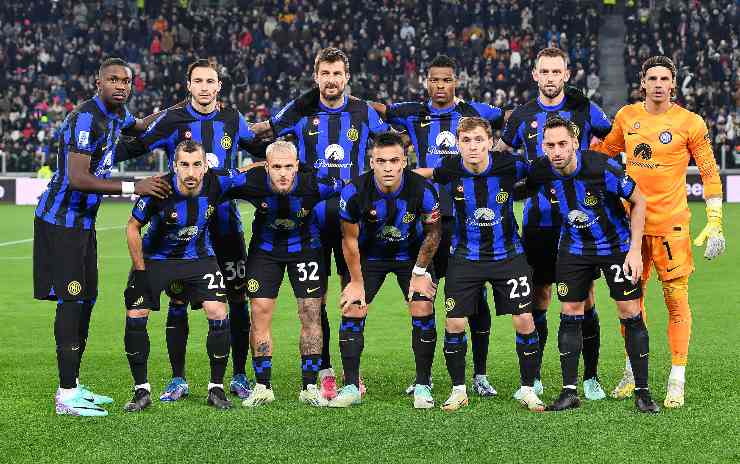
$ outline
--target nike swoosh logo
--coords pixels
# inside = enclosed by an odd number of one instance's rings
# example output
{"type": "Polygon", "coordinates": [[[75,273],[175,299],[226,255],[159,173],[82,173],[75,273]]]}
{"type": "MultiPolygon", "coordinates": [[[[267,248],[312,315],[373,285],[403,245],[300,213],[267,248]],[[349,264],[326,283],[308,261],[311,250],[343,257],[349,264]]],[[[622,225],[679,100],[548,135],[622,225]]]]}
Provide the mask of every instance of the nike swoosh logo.
{"type": "Polygon", "coordinates": [[[536,352],[524,352],[523,354],[526,356],[530,356],[535,354],[538,352],[534,351],[536,352]]]}
{"type": "Polygon", "coordinates": [[[457,352],[454,352],[444,351],[445,354],[454,354],[457,352]]]}
{"type": "Polygon", "coordinates": [[[355,340],[356,339],[341,339],[338,341],[343,342],[351,342],[355,340]]]}
{"type": "Polygon", "coordinates": [[[243,284],[236,285],[235,284],[234,289],[237,290],[244,288],[246,284],[245,283],[241,283],[243,284]]]}
{"type": "Polygon", "coordinates": [[[216,359],[222,359],[227,357],[227,355],[220,356],[215,354],[212,356],[216,359]]]}
{"type": "Polygon", "coordinates": [[[638,135],[638,133],[634,132],[628,132],[627,135],[630,136],[634,135],[638,135]]]}
{"type": "Polygon", "coordinates": [[[530,134],[528,135],[528,139],[532,139],[537,137],[538,135],[538,133],[533,133],[535,134],[530,134]]]}
{"type": "Polygon", "coordinates": [[[553,204],[559,204],[559,200],[550,200],[550,203],[553,204]]]}
{"type": "Polygon", "coordinates": [[[321,287],[317,287],[312,289],[307,289],[307,293],[309,293],[309,294],[319,290],[320,288],[321,287]]]}
{"type": "Polygon", "coordinates": [[[426,127],[430,125],[432,123],[430,122],[421,122],[420,125],[421,128],[426,127]]]}
{"type": "Polygon", "coordinates": [[[681,266],[674,266],[676,267],[669,268],[668,267],[667,272],[671,272],[676,269],[680,267],[681,266]]]}
{"type": "Polygon", "coordinates": [[[635,292],[636,290],[637,292],[637,288],[633,288],[635,289],[629,290],[630,291],[625,290],[624,293],[625,296],[630,295],[630,294],[635,292]]]}
{"type": "Polygon", "coordinates": [[[641,355],[640,353],[640,358],[642,358],[648,356],[649,353],[642,353],[641,355]]]}
{"type": "Polygon", "coordinates": [[[216,293],[216,296],[219,297],[226,296],[226,294],[224,293],[216,293]]]}
{"type": "Polygon", "coordinates": [[[524,304],[520,304],[519,303],[518,308],[521,309],[525,308],[531,304],[531,300],[530,302],[528,302],[524,304]]]}
{"type": "Polygon", "coordinates": [[[562,353],[561,351],[560,356],[566,356],[572,353],[570,352],[562,353]]]}
{"type": "Polygon", "coordinates": [[[463,201],[464,199],[464,197],[455,197],[454,200],[457,201],[463,201]]]}
{"type": "Polygon", "coordinates": [[[420,341],[426,343],[433,343],[436,341],[434,340],[426,340],[422,338],[420,338],[420,341]]]}
{"type": "Polygon", "coordinates": [[[310,136],[317,135],[321,133],[321,131],[309,131],[308,134],[310,136]]]}
{"type": "Polygon", "coordinates": [[[134,356],[140,353],[140,352],[131,353],[127,352],[126,351],[126,355],[130,356],[134,356]]]}

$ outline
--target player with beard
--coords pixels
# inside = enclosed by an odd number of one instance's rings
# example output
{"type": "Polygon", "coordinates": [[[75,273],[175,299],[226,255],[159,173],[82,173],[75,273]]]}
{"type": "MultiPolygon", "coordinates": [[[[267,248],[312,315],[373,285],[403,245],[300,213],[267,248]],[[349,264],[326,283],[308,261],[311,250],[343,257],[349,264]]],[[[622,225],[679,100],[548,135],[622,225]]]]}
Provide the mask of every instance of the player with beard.
{"type": "MultiPolygon", "coordinates": [[[[371,135],[387,132],[389,127],[368,103],[345,95],[345,90],[350,79],[348,58],[345,53],[336,48],[331,47],[320,50],[315,59],[313,79],[318,88],[313,90],[290,102],[268,121],[258,123],[253,126],[254,133],[263,138],[294,135],[300,163],[306,168],[313,169],[320,177],[331,177],[347,181],[367,171],[367,152],[371,135]]],[[[325,253],[325,262],[328,268],[333,250],[338,274],[344,286],[349,280],[348,270],[342,254],[338,204],[338,197],[327,202],[327,235],[323,238],[325,253]]],[[[324,338],[322,358],[323,369],[320,373],[322,395],[327,399],[336,397],[336,380],[328,352],[330,330],[324,302],[322,306],[322,323],[324,338]]]]}
{"type": "Polygon", "coordinates": [[[319,231],[314,225],[312,210],[318,202],[338,195],[344,183],[337,179],[316,177],[312,172],[298,172],[297,152],[294,145],[285,141],[277,141],[267,146],[267,164],[250,170],[247,185],[233,193],[241,198],[247,198],[255,207],[247,268],[247,288],[252,308],[252,325],[251,342],[256,384],[252,392],[243,402],[244,406],[253,407],[270,403],[275,399],[271,383],[273,343],[272,319],[280,289],[286,269],[296,298],[301,326],[300,342],[302,381],[303,387],[299,395],[299,401],[314,406],[325,406],[326,402],[316,385],[322,352],[321,301],[326,289],[325,269],[319,231]]]}
{"type": "Polygon", "coordinates": [[[563,388],[557,400],[547,408],[550,412],[580,407],[580,401],[577,392],[579,353],[583,344],[584,304],[591,285],[594,269],[598,268],[604,274],[611,296],[615,300],[621,325],[625,333],[625,349],[635,369],[636,394],[635,405],[640,412],[655,413],[660,410],[651,397],[648,386],[649,335],[640,311],[642,260],[641,252],[646,206],[646,201],[633,179],[626,174],[618,162],[601,153],[579,149],[578,131],[573,123],[560,117],[552,117],[547,120],[543,129],[543,147],[547,155],[534,162],[526,182],[530,190],[537,190],[542,183],[559,200],[562,223],[557,262],[557,289],[561,310],[558,344],[563,382],[563,388]],[[632,213],[628,216],[623,205],[622,200],[630,203],[632,213]]]}
{"type": "MultiPolygon", "coordinates": [[[[217,69],[207,59],[199,59],[190,64],[186,74],[189,97],[187,103],[178,108],[166,110],[155,122],[133,145],[137,150],[140,145],[146,150],[160,148],[166,151],[170,164],[174,163],[175,148],[182,141],[190,140],[203,144],[209,168],[235,168],[238,160],[238,148],[249,149],[255,136],[241,114],[233,109],[220,107],[218,98],[222,83],[217,69]]],[[[214,220],[209,223],[214,249],[225,280],[229,307],[233,366],[233,374],[229,390],[241,398],[246,398],[250,391],[250,384],[245,371],[249,342],[250,321],[246,296],[246,283],[245,272],[247,255],[240,214],[234,201],[226,200],[216,209],[214,220]]],[[[166,326],[166,339],[172,371],[172,379],[160,397],[160,401],[176,401],[189,393],[185,372],[185,356],[189,330],[186,304],[175,296],[170,300],[166,326]]]]}
{"type": "MultiPolygon", "coordinates": [[[[496,150],[511,149],[521,150],[530,162],[545,155],[542,145],[544,124],[550,117],[559,116],[574,122],[577,128],[580,148],[587,149],[593,137],[603,138],[611,130],[611,123],[601,109],[594,103],[585,98],[580,91],[565,86],[570,77],[567,54],[558,48],[545,48],[538,53],[532,75],[538,87],[538,97],[516,108],[507,121],[496,150]]],[[[548,337],[547,312],[552,296],[552,285],[555,281],[555,267],[561,222],[558,210],[558,201],[550,192],[542,191],[525,203],[522,238],[528,261],[533,270],[534,292],[534,306],[533,315],[539,335],[542,356],[548,337]]],[[[592,287],[587,300],[583,326],[584,390],[586,399],[597,400],[606,396],[598,378],[597,370],[600,346],[600,326],[594,300],[592,287]]],[[[543,392],[540,373],[534,386],[539,393],[543,392]]]]}
{"type": "MultiPolygon", "coordinates": [[[[433,59],[429,66],[426,81],[426,86],[429,97],[427,102],[409,102],[384,104],[372,103],[373,107],[391,124],[406,132],[416,152],[417,166],[421,168],[434,168],[440,166],[444,158],[459,155],[456,137],[458,123],[462,117],[471,116],[486,119],[494,129],[500,129],[503,125],[504,116],[501,109],[482,102],[464,102],[457,99],[455,94],[458,83],[457,76],[457,65],[455,60],[445,55],[440,55],[433,59]]],[[[481,294],[479,310],[469,317],[471,332],[471,344],[473,355],[473,375],[472,388],[479,396],[493,396],[497,394],[487,377],[487,362],[491,323],[491,315],[485,290],[481,294]]],[[[434,260],[436,278],[445,277],[449,255],[454,219],[450,197],[436,185],[440,198],[443,229],[441,242],[434,260]]],[[[407,389],[408,395],[414,392],[415,384],[413,382],[407,389]]]]}
{"type": "Polygon", "coordinates": [[[104,416],[108,412],[99,405],[113,402],[111,398],[93,393],[79,383],[80,364],[85,351],[91,315],[98,291],[97,246],[95,226],[98,209],[104,194],[130,194],[151,195],[162,198],[167,196],[172,189],[159,177],[145,179],[136,183],[110,179],[112,167],[121,160],[119,142],[122,132],[146,128],[146,121],[135,119],[124,105],[131,94],[132,71],[126,62],[117,58],[110,58],[101,63],[96,80],[97,94],[77,107],[66,118],[60,131],[59,151],[57,157],[58,168],[41,197],[35,210],[33,266],[35,299],[57,301],[54,330],[59,378],[59,388],[55,397],[57,415],[104,416]]]}

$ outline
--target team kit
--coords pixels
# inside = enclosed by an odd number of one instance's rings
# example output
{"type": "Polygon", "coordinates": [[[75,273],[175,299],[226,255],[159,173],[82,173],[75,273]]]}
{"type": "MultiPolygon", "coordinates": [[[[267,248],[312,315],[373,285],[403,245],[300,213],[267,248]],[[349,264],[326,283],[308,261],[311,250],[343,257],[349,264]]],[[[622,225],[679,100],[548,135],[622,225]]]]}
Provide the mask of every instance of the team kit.
{"type": "Polygon", "coordinates": [[[469,395],[496,397],[486,371],[492,314],[511,317],[521,383],[512,398],[529,411],[564,411],[608,396],[599,380],[600,325],[593,282],[603,277],[614,305],[620,322],[626,355],[623,376],[610,395],[618,399],[633,397],[638,412],[659,412],[648,385],[649,335],[645,321],[644,288],[654,267],[661,284],[668,315],[668,338],[672,360],[663,405],[667,408],[683,407],[691,326],[688,284],[694,266],[684,183],[689,160],[695,160],[704,185],[707,225],[692,243],[705,247],[704,257],[711,260],[724,252],[721,181],[703,118],[675,104],[676,69],[669,57],[655,56],[643,62],[640,78],[643,101],[622,107],[612,122],[598,106],[569,85],[568,55],[557,48],[543,48],[536,57],[532,73],[538,96],[508,112],[488,104],[456,98],[458,63],[443,54],[433,59],[426,70],[426,102],[370,102],[347,95],[349,60],[341,50],[327,47],[317,54],[312,75],[317,86],[289,103],[267,121],[249,124],[237,110],[219,103],[220,68],[207,60],[195,60],[184,75],[189,93],[187,100],[139,120],[125,107],[131,93],[132,70],[125,61],[112,57],[101,63],[96,80],[97,94],[67,115],[60,132],[57,170],[34,211],[34,298],[57,302],[54,326],[59,383],[54,400],[57,415],[106,416],[111,399],[80,383],[79,373],[98,290],[96,215],[104,194],[138,195],[125,228],[132,269],[121,286],[126,310],[123,344],[133,381],[133,396],[123,409],[131,413],[152,406],[152,387],[148,381],[149,314],[160,309],[160,295],[167,294],[166,345],[173,376],[158,400],[176,402],[189,395],[185,361],[190,322],[187,308],[204,310],[208,327],[205,346],[210,366],[207,405],[228,410],[235,396],[246,407],[264,407],[275,400],[272,382],[272,318],[286,270],[298,310],[301,389],[297,399],[308,406],[343,408],[363,403],[367,393],[361,370],[366,318],[386,277],[393,274],[409,312],[415,371],[406,390],[415,409],[435,408],[431,367],[439,344],[453,388],[440,408],[453,412],[469,405],[469,395]],[[561,305],[557,341],[562,377],[561,393],[550,405],[543,402],[542,356],[548,341],[547,311],[555,293],[561,305]],[[170,172],[132,182],[111,179],[113,165],[159,149],[166,151],[170,172]],[[335,272],[341,283],[340,320],[330,324],[326,309],[327,277],[335,272]],[[238,201],[252,204],[251,239],[246,244],[238,201]],[[338,381],[329,353],[334,333],[341,357],[342,375],[338,381]],[[434,302],[439,295],[445,312],[444,329],[436,327],[434,302]],[[521,232],[514,213],[514,201],[525,202],[521,232]],[[254,163],[238,167],[238,150],[250,152],[254,163]],[[465,373],[469,339],[473,374],[465,373]],[[412,168],[406,152],[414,151],[417,165],[412,168]],[[250,349],[253,379],[246,373],[250,349]],[[233,376],[224,384],[230,359],[233,376]],[[584,364],[579,395],[579,363],[584,364]]]}

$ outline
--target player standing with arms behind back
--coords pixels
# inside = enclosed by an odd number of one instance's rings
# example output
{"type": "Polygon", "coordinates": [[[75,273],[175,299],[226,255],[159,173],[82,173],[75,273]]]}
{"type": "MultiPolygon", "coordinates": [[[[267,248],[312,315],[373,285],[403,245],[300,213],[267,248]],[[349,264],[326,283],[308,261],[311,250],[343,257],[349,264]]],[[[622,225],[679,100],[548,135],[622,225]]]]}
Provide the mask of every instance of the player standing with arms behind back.
{"type": "MultiPolygon", "coordinates": [[[[668,336],[672,357],[672,363],[664,405],[669,408],[681,407],[684,403],[685,368],[687,361],[692,319],[688,298],[688,277],[695,270],[689,230],[690,216],[685,189],[687,167],[691,158],[695,160],[704,185],[704,194],[706,202],[707,224],[694,243],[697,247],[706,244],[705,257],[710,260],[725,252],[725,241],[722,231],[722,187],[706,124],[700,116],[672,102],[676,87],[676,67],[667,56],[654,56],[644,61],[641,71],[641,90],[646,100],[623,107],[616,115],[613,129],[601,144],[596,145],[594,149],[612,155],[625,152],[627,159],[627,172],[637,183],[647,200],[647,215],[642,247],[642,254],[644,262],[642,281],[645,286],[654,265],[663,288],[664,299],[669,312],[668,336]]],[[[611,394],[618,399],[632,395],[635,386],[633,373],[628,358],[623,379],[611,394]]]]}

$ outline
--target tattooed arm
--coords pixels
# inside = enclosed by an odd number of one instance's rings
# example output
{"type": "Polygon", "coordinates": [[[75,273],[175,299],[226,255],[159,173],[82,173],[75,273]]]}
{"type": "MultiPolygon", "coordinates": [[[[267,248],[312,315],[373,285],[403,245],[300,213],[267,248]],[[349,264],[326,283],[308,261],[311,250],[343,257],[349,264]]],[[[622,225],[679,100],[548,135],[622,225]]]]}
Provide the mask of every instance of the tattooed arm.
{"type": "Polygon", "coordinates": [[[442,222],[439,218],[439,213],[437,209],[436,212],[429,216],[433,222],[424,222],[424,232],[425,236],[419,251],[409,287],[408,298],[410,302],[414,293],[418,293],[428,298],[433,299],[436,293],[436,285],[426,271],[427,267],[432,263],[432,260],[437,251],[441,238],[442,222]]]}

